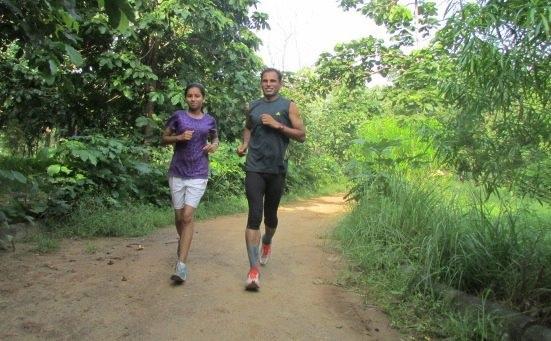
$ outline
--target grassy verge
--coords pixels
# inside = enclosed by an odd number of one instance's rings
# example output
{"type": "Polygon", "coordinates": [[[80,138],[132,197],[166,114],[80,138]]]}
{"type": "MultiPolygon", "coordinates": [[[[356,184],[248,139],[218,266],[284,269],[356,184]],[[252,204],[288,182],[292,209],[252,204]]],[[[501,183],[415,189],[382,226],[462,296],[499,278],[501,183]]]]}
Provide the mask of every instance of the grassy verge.
{"type": "Polygon", "coordinates": [[[550,294],[547,288],[551,288],[551,232],[548,225],[551,217],[549,210],[529,210],[534,204],[519,199],[498,207],[495,200],[484,202],[477,196],[466,196],[469,190],[461,191],[457,182],[452,186],[436,180],[414,182],[392,177],[383,191],[369,190],[360,200],[357,206],[335,231],[335,236],[344,252],[355,265],[347,277],[348,282],[370,292],[369,296],[385,308],[397,326],[426,335],[462,339],[501,339],[500,320],[481,311],[477,314],[461,315],[444,305],[433,290],[435,283],[444,284],[483,298],[497,301],[516,310],[528,312],[540,318],[543,323],[549,323],[550,294]],[[443,191],[450,188],[456,189],[452,193],[443,191]]]}
{"type": "Polygon", "coordinates": [[[149,234],[160,226],[167,225],[171,222],[172,217],[171,212],[168,208],[160,208],[152,205],[138,204],[121,207],[108,207],[89,205],[83,205],[79,207],[66,219],[62,222],[56,221],[52,229],[53,234],[57,237],[93,237],[104,236],[108,237],[131,236],[141,236],[149,234]]]}
{"type": "Polygon", "coordinates": [[[282,199],[283,203],[306,199],[318,196],[329,195],[346,192],[348,185],[344,179],[334,179],[334,182],[328,183],[319,184],[309,189],[307,188],[302,188],[285,194],[282,199]]]}
{"type": "MultiPolygon", "coordinates": [[[[45,228],[39,230],[28,239],[34,246],[35,251],[43,253],[57,250],[59,246],[59,240],[63,238],[76,237],[80,238],[136,236],[148,235],[157,229],[162,227],[171,226],[174,222],[174,215],[169,203],[164,207],[142,204],[131,204],[120,207],[106,207],[92,198],[83,202],[67,217],[62,220],[52,220],[48,221],[45,228]]],[[[247,208],[247,202],[244,196],[239,197],[230,197],[213,200],[203,200],[196,211],[196,220],[207,219],[223,215],[246,212],[247,208]]],[[[283,198],[284,203],[316,196],[329,194],[344,191],[345,186],[342,181],[329,184],[319,185],[310,190],[303,190],[286,193],[283,198]]]]}

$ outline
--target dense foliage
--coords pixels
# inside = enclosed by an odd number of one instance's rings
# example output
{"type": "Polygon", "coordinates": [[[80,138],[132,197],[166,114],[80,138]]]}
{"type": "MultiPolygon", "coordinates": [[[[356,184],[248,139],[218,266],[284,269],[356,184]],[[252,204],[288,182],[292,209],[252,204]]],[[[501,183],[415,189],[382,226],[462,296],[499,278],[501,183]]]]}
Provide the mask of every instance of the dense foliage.
{"type": "MultiPolygon", "coordinates": [[[[129,200],[159,204],[166,203],[167,195],[164,177],[170,153],[169,149],[159,149],[159,135],[166,119],[173,110],[183,105],[183,89],[188,82],[203,82],[208,90],[206,110],[217,117],[222,138],[231,141],[241,134],[244,104],[258,94],[258,72],[263,64],[254,52],[260,42],[252,30],[267,27],[266,14],[250,11],[257,1],[153,1],[131,0],[107,1],[68,1],[42,0],[37,2],[23,1],[16,5],[11,1],[0,1],[2,24],[0,28],[0,68],[4,76],[0,81],[0,142],[5,155],[16,154],[25,158],[3,157],[0,167],[2,214],[11,222],[68,213],[83,197],[94,195],[101,201],[117,205],[129,200]]],[[[236,194],[238,186],[228,190],[227,182],[237,183],[236,166],[229,167],[233,156],[227,156],[227,160],[214,164],[214,177],[220,176],[223,180],[214,182],[221,192],[236,194]]]]}
{"type": "Polygon", "coordinates": [[[444,46],[453,66],[453,71],[441,84],[446,96],[457,108],[455,114],[446,118],[446,124],[449,130],[446,136],[446,153],[458,170],[470,174],[485,185],[490,192],[502,186],[507,186],[524,194],[534,195],[541,200],[551,201],[551,118],[549,105],[551,96],[549,75],[551,71],[551,32],[549,27],[551,19],[551,6],[548,1],[484,1],[468,4],[458,9],[439,33],[438,39],[444,46]]]}
{"type": "Polygon", "coordinates": [[[127,3],[122,1],[109,1],[98,7],[103,1],[43,1],[35,2],[24,2],[17,8],[7,1],[0,4],[4,25],[0,31],[0,68],[4,76],[0,82],[0,123],[9,149],[32,155],[48,136],[64,137],[100,132],[114,136],[124,135],[142,139],[157,139],[156,126],[177,106],[182,105],[182,89],[188,82],[197,81],[204,83],[209,92],[207,109],[218,116],[224,137],[234,138],[240,130],[243,105],[257,92],[257,73],[261,67],[261,62],[254,52],[260,42],[251,29],[266,27],[265,14],[249,13],[249,9],[257,1],[151,1],[129,0],[120,16],[108,11],[113,5],[127,3]],[[119,20],[117,26],[113,22],[113,16],[119,20]],[[134,124],[138,121],[140,129],[134,124]]]}

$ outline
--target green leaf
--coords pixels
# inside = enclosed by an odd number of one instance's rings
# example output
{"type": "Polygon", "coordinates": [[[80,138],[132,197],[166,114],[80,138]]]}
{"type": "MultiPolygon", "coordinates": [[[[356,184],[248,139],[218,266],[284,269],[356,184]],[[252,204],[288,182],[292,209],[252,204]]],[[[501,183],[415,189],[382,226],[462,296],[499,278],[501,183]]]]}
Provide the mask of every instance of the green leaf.
{"type": "Polygon", "coordinates": [[[171,97],[171,103],[172,105],[176,105],[182,102],[182,95],[178,94],[171,97]]]}
{"type": "Polygon", "coordinates": [[[125,31],[128,28],[129,24],[129,20],[127,16],[123,13],[120,17],[119,23],[117,27],[117,29],[121,31],[125,31]]]}
{"type": "Polygon", "coordinates": [[[79,25],[77,20],[67,12],[65,11],[59,11],[58,13],[66,27],[69,28],[74,29],[78,29],[78,25],[79,25]]]}
{"type": "Polygon", "coordinates": [[[3,178],[8,180],[15,181],[22,183],[26,183],[27,180],[25,176],[19,172],[10,170],[8,171],[0,169],[0,178],[3,178]]]}
{"type": "Polygon", "coordinates": [[[125,0],[118,0],[118,6],[120,10],[124,15],[125,19],[131,21],[135,21],[135,15],[134,10],[130,4],[125,0]]]}
{"type": "Polygon", "coordinates": [[[27,183],[27,179],[22,173],[15,171],[11,171],[12,175],[14,179],[15,180],[23,184],[27,183]]]}
{"type": "Polygon", "coordinates": [[[550,33],[550,28],[547,19],[544,14],[541,14],[541,17],[545,32],[548,37],[550,33]]]}
{"type": "Polygon", "coordinates": [[[62,166],[60,170],[60,172],[67,174],[69,174],[73,171],[71,170],[67,167],[66,166],[62,166]]]}
{"type": "Polygon", "coordinates": [[[76,49],[69,45],[65,44],[65,50],[71,61],[72,62],[77,66],[82,66],[83,64],[83,59],[81,54],[76,49]]]}
{"type": "Polygon", "coordinates": [[[17,171],[9,170],[10,171],[1,170],[0,168],[0,177],[13,181],[15,181],[23,184],[27,183],[27,178],[21,173],[17,171]]]}
{"type": "Polygon", "coordinates": [[[126,88],[124,89],[123,90],[123,94],[126,98],[131,99],[133,98],[133,94],[131,89],[127,88],[126,88]]]}
{"type": "Polygon", "coordinates": [[[132,166],[141,174],[139,175],[147,174],[151,173],[151,167],[146,163],[137,162],[132,166]]]}
{"type": "Polygon", "coordinates": [[[49,59],[48,61],[50,69],[51,74],[53,75],[57,73],[58,69],[58,65],[57,61],[53,60],[54,59],[49,59]]]}
{"type": "Polygon", "coordinates": [[[97,163],[97,158],[94,154],[89,151],[85,150],[73,150],[72,152],[73,156],[74,156],[80,159],[85,162],[88,161],[95,166],[97,163]]]}
{"type": "Polygon", "coordinates": [[[149,119],[147,117],[143,116],[138,116],[140,117],[136,118],[135,123],[137,127],[143,127],[149,125],[149,119]]]}
{"type": "Polygon", "coordinates": [[[47,174],[52,177],[60,173],[62,165],[56,164],[52,165],[50,165],[47,169],[47,174]]]}

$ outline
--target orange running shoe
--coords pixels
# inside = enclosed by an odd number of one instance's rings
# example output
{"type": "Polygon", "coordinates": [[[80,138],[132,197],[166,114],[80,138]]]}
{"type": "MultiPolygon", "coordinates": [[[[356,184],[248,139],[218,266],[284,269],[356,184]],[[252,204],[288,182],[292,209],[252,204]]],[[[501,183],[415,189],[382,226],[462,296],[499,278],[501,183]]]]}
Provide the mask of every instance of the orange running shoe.
{"type": "Polygon", "coordinates": [[[246,289],[249,290],[258,290],[259,288],[259,278],[260,274],[257,268],[255,267],[251,267],[250,271],[248,273],[246,283],[246,289]]]}
{"type": "Polygon", "coordinates": [[[261,252],[260,261],[259,261],[261,265],[263,265],[267,264],[268,261],[271,254],[271,244],[264,244],[263,242],[261,252]]]}

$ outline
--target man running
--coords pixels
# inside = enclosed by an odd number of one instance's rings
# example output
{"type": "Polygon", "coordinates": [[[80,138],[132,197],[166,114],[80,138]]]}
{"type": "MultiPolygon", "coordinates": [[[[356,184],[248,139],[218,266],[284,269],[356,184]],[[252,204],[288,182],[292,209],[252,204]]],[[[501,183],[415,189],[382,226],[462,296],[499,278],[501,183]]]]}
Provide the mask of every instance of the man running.
{"type": "Polygon", "coordinates": [[[299,142],[305,142],[305,129],[297,107],[295,103],[279,95],[279,91],[282,85],[282,74],[278,69],[268,68],[261,71],[261,86],[263,97],[251,103],[248,110],[246,124],[243,131],[243,142],[237,149],[237,155],[242,156],[247,154],[245,166],[246,173],[245,187],[249,210],[245,238],[250,267],[246,282],[246,289],[256,291],[259,287],[259,264],[265,265],[271,253],[272,240],[278,224],[277,211],[284,188],[287,168],[286,151],[290,138],[299,142]],[[265,233],[262,239],[262,246],[260,251],[260,241],[261,237],[260,228],[263,212],[264,216],[265,233]]]}

